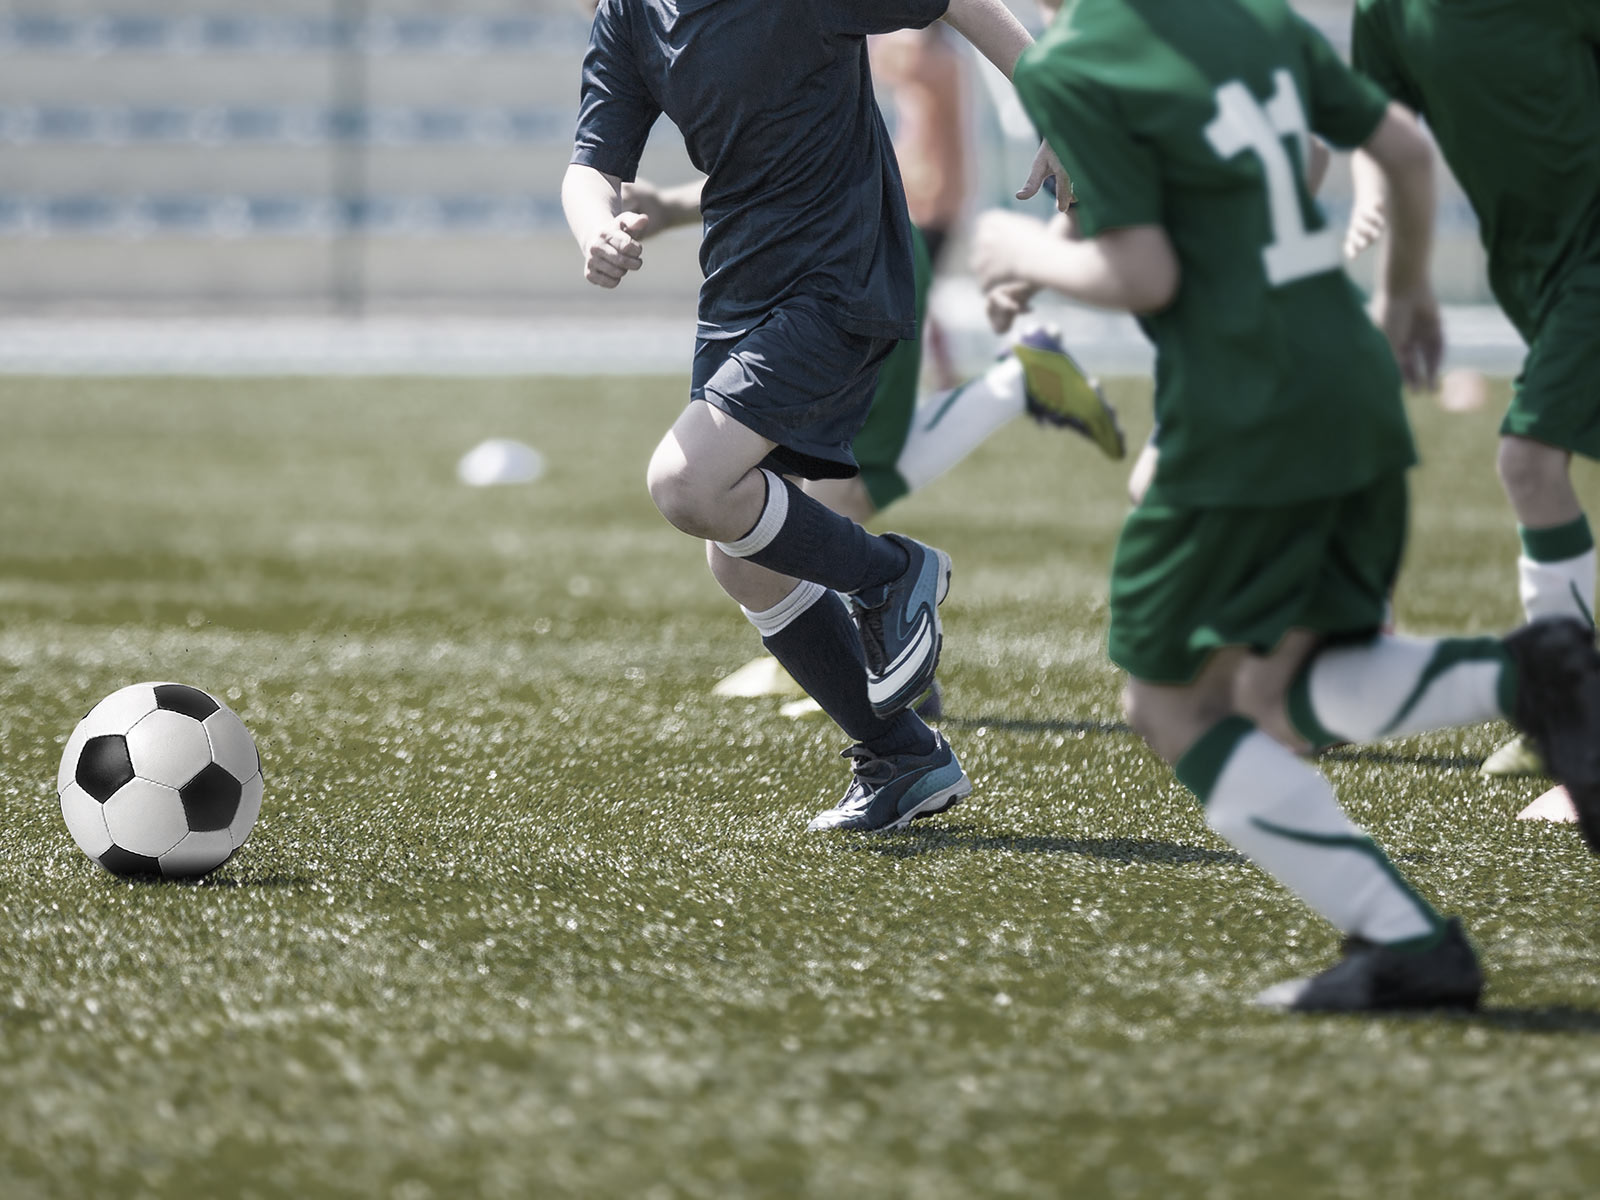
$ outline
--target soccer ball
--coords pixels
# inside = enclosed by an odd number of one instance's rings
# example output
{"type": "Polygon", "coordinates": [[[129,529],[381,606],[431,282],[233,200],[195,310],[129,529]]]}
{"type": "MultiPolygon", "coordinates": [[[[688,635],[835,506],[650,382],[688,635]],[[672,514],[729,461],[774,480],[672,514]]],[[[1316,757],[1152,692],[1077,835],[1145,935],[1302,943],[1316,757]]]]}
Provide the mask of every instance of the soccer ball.
{"type": "Polygon", "coordinates": [[[91,859],[115,875],[178,877],[200,876],[222,864],[244,841],[258,818],[263,795],[261,764],[252,735],[236,715],[204,691],[184,684],[148,682],[121,688],[97,704],[72,732],[63,751],[57,783],[62,813],[72,838],[91,859]]]}

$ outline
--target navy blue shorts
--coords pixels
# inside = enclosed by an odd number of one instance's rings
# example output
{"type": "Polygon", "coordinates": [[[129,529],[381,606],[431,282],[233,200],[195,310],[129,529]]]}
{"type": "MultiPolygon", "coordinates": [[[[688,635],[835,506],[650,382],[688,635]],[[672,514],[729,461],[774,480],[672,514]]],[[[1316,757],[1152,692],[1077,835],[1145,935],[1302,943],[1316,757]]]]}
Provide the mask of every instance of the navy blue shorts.
{"type": "Polygon", "coordinates": [[[693,363],[691,398],[705,400],[777,446],[761,465],[783,474],[815,479],[852,477],[859,471],[850,446],[871,408],[881,363],[898,343],[848,332],[830,323],[819,311],[804,305],[788,305],[776,310],[742,338],[698,340],[693,363]]]}

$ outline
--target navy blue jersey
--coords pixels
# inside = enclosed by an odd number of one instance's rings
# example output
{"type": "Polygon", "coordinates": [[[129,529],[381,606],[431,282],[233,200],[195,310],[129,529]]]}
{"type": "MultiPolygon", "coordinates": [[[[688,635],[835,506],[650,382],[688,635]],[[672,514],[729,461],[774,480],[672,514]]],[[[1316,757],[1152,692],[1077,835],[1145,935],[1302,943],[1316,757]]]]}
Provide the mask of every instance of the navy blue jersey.
{"type": "Polygon", "coordinates": [[[702,195],[704,234],[701,250],[700,338],[740,337],[785,303],[808,302],[843,330],[872,337],[910,339],[916,335],[914,269],[906,204],[891,144],[873,93],[865,35],[927,25],[943,15],[949,0],[600,0],[584,65],[581,105],[572,161],[632,181],[654,120],[663,112],[679,127],[693,164],[708,176],[702,195]]]}

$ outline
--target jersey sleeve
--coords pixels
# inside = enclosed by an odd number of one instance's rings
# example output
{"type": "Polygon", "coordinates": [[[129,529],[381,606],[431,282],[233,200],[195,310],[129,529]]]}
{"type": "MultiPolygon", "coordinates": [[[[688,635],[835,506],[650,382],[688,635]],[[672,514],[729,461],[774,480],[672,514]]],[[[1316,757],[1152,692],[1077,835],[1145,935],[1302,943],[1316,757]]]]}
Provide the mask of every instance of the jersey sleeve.
{"type": "Polygon", "coordinates": [[[1351,149],[1367,141],[1382,121],[1389,99],[1371,80],[1363,78],[1347,67],[1321,33],[1305,19],[1297,17],[1308,74],[1308,104],[1307,119],[1311,129],[1333,145],[1342,149],[1351,149]]]}
{"type": "Polygon", "coordinates": [[[1114,94],[1109,89],[1072,70],[1065,59],[1035,48],[1026,52],[1016,68],[1014,82],[1025,109],[1066,168],[1073,185],[1080,231],[1089,238],[1109,229],[1163,223],[1162,179],[1158,159],[1150,145],[1140,139],[1119,111],[1114,94]]]}
{"type": "Polygon", "coordinates": [[[950,0],[813,0],[817,17],[826,32],[843,35],[858,36],[886,33],[909,28],[919,29],[927,27],[944,15],[950,0]]]}
{"type": "Polygon", "coordinates": [[[1405,72],[1403,55],[1398,54],[1392,38],[1387,14],[1377,3],[1358,3],[1353,19],[1351,40],[1353,65],[1356,71],[1372,81],[1385,93],[1418,113],[1423,113],[1422,101],[1405,72]]]}
{"type": "Polygon", "coordinates": [[[580,106],[571,162],[629,181],[634,179],[650,131],[661,111],[645,85],[637,67],[625,15],[618,12],[619,5],[602,2],[597,10],[583,66],[580,106]]]}

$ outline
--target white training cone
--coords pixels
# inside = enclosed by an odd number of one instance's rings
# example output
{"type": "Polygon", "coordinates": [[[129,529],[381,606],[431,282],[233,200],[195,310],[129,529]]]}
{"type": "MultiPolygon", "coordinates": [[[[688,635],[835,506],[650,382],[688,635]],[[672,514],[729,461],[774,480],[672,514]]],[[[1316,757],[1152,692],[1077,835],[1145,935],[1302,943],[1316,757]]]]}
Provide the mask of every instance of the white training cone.
{"type": "Polygon", "coordinates": [[[1559,785],[1542,794],[1517,815],[1519,820],[1542,820],[1561,823],[1576,823],[1578,819],[1576,811],[1565,788],[1559,785]]]}
{"type": "Polygon", "coordinates": [[[478,487],[502,484],[526,483],[538,479],[544,472],[544,459],[533,447],[513,439],[493,438],[482,442],[462,457],[457,466],[458,477],[465,484],[478,487]]]}

